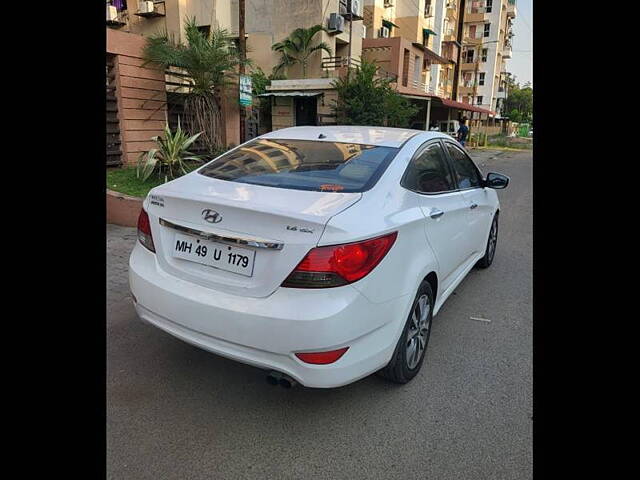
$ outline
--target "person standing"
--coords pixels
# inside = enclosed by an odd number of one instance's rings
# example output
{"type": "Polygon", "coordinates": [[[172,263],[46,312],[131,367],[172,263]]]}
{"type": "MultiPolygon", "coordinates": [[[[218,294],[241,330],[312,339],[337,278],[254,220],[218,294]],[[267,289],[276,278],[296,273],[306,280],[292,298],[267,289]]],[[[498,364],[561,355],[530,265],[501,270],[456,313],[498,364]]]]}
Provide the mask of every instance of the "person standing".
{"type": "Polygon", "coordinates": [[[467,117],[463,117],[460,121],[460,125],[459,129],[457,133],[457,138],[460,143],[464,148],[469,131],[469,129],[466,124],[467,120],[467,117]]]}

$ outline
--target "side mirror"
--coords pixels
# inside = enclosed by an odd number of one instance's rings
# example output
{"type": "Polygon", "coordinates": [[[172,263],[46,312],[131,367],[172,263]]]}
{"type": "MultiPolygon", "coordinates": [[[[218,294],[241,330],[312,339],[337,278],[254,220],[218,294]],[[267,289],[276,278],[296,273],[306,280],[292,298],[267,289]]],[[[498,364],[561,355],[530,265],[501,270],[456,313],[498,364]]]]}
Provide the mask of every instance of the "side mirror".
{"type": "Polygon", "coordinates": [[[486,187],[496,189],[502,189],[506,188],[509,182],[509,177],[508,177],[499,173],[492,172],[488,174],[484,183],[486,187]]]}

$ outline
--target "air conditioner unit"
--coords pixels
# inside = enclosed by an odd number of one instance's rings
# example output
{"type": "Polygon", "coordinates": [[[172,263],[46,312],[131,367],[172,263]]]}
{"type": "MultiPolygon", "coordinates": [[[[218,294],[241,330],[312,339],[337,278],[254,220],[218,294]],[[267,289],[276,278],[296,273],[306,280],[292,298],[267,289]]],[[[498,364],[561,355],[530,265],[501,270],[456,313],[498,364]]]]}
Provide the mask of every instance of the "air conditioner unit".
{"type": "Polygon", "coordinates": [[[114,22],[117,21],[118,17],[118,13],[116,7],[111,5],[107,5],[106,10],[106,21],[110,22],[114,22]]]}
{"type": "Polygon", "coordinates": [[[394,0],[384,0],[384,7],[386,8],[395,6],[394,5],[394,0]]]}
{"type": "Polygon", "coordinates": [[[390,29],[387,27],[384,26],[380,28],[379,33],[379,37],[382,38],[388,38],[390,35],[390,29]]]}
{"type": "Polygon", "coordinates": [[[139,3],[139,13],[153,13],[154,11],[154,2],[152,1],[142,1],[140,2],[139,3]]]}
{"type": "Polygon", "coordinates": [[[329,19],[328,26],[328,30],[332,32],[337,32],[339,33],[344,31],[344,18],[339,14],[335,13],[331,13],[329,19]]]}
{"type": "Polygon", "coordinates": [[[349,5],[349,12],[353,15],[361,16],[361,0],[350,0],[349,5]]]}

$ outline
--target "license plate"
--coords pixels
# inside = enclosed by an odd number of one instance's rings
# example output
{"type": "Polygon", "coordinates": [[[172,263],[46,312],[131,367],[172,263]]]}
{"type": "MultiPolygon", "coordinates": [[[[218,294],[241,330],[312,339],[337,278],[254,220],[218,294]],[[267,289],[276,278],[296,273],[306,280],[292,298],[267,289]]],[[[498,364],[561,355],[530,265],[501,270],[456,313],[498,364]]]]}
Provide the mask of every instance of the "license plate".
{"type": "Polygon", "coordinates": [[[255,251],[248,249],[232,246],[213,241],[198,238],[181,234],[176,234],[174,238],[173,251],[174,257],[194,262],[227,271],[250,277],[252,276],[255,257],[255,251]]]}

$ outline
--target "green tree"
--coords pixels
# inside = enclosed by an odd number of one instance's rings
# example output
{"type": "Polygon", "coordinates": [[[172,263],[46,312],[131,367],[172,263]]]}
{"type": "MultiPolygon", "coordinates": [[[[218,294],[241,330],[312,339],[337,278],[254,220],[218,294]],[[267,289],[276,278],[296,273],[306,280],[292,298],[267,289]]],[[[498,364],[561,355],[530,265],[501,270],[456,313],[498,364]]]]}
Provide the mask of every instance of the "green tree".
{"type": "Polygon", "coordinates": [[[277,80],[286,78],[282,75],[273,73],[267,76],[263,70],[258,66],[251,74],[252,82],[252,92],[257,101],[257,105],[259,109],[260,121],[261,125],[269,132],[271,129],[271,97],[257,97],[261,94],[266,93],[266,87],[270,85],[272,80],[277,80]]]}
{"type": "Polygon", "coordinates": [[[180,43],[165,33],[154,35],[148,38],[143,54],[147,63],[155,63],[163,68],[176,67],[187,73],[185,79],[188,83],[188,92],[185,102],[185,113],[193,119],[193,130],[202,132],[201,138],[211,153],[223,148],[222,94],[224,87],[233,83],[237,75],[237,68],[241,62],[240,56],[231,37],[225,29],[211,29],[208,35],[198,30],[195,18],[185,19],[185,28],[186,44],[180,43]]]}
{"type": "Polygon", "coordinates": [[[509,89],[507,99],[506,97],[504,107],[510,120],[519,123],[532,121],[533,103],[533,89],[528,82],[522,89],[518,83],[512,85],[509,89]]]}
{"type": "Polygon", "coordinates": [[[336,80],[333,84],[338,94],[338,99],[333,108],[339,124],[402,127],[408,126],[410,120],[419,110],[390,86],[392,79],[379,77],[377,64],[363,60],[361,66],[352,71],[351,75],[336,80]]]}
{"type": "Polygon", "coordinates": [[[310,57],[316,52],[324,51],[331,55],[332,53],[331,48],[324,42],[314,43],[314,37],[321,31],[328,31],[321,25],[315,25],[309,28],[299,28],[295,30],[285,39],[272,45],[272,50],[281,54],[280,62],[274,68],[274,74],[282,72],[284,68],[297,64],[301,64],[303,77],[306,78],[307,70],[310,57]]]}

